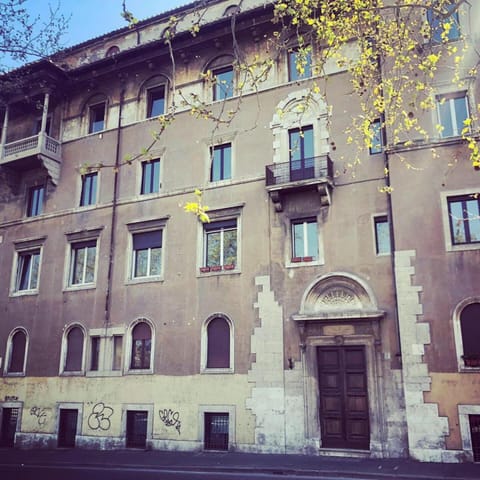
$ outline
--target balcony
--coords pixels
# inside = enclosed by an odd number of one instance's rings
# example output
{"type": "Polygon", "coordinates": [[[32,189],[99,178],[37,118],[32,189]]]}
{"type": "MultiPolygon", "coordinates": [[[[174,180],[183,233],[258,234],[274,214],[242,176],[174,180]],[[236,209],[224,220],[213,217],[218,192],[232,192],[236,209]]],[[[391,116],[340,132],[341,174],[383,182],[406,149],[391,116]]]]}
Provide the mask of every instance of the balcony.
{"type": "Polygon", "coordinates": [[[327,154],[317,157],[290,160],[290,162],[278,163],[266,166],[266,188],[278,212],[283,211],[282,198],[284,194],[311,189],[316,189],[320,195],[321,206],[329,205],[331,200],[330,194],[333,183],[333,163],[327,154]]]}
{"type": "Polygon", "coordinates": [[[42,166],[47,169],[49,175],[54,183],[57,183],[60,171],[61,159],[61,143],[44,133],[40,133],[36,135],[5,144],[1,152],[0,159],[0,166],[5,165],[14,169],[28,169],[42,166]]]}

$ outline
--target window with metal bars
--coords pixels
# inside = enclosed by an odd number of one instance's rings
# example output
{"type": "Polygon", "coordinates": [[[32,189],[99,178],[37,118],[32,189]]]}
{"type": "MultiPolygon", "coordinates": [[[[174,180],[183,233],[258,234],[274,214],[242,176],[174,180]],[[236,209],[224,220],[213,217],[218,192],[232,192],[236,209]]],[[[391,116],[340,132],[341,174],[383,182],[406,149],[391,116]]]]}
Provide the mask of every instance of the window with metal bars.
{"type": "Polygon", "coordinates": [[[204,438],[204,446],[205,450],[228,450],[229,442],[229,413],[205,413],[204,438]]]}

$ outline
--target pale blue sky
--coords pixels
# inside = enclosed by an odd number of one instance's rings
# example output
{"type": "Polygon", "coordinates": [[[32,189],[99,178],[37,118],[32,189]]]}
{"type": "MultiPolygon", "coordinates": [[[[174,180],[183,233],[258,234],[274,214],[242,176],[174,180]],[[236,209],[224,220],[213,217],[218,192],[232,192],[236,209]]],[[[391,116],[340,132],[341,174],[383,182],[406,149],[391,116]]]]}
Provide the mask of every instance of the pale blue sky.
{"type": "MultiPolygon", "coordinates": [[[[120,14],[122,10],[122,0],[26,0],[24,5],[33,17],[39,15],[43,17],[48,14],[49,4],[54,8],[59,4],[61,9],[65,16],[71,16],[69,30],[63,39],[63,46],[68,47],[128,25],[120,14]]],[[[126,0],[127,9],[131,12],[140,20],[153,16],[186,4],[191,3],[191,0],[126,0]]]]}

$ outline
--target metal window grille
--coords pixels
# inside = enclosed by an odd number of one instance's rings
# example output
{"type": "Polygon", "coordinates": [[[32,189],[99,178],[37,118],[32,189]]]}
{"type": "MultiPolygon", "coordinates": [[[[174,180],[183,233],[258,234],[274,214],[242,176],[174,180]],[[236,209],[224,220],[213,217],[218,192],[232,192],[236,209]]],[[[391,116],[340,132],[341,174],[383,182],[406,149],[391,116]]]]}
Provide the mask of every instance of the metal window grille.
{"type": "Polygon", "coordinates": [[[229,413],[205,413],[205,429],[204,448],[207,450],[228,450],[229,438],[229,413]]]}

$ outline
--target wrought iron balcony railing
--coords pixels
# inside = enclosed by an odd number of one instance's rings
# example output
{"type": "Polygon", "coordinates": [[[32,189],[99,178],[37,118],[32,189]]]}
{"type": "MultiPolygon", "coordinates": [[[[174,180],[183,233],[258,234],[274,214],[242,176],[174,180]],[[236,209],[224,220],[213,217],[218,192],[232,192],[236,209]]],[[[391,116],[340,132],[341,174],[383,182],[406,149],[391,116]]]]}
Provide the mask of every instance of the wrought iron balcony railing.
{"type": "Polygon", "coordinates": [[[266,187],[277,186],[310,180],[328,180],[333,178],[333,163],[327,154],[322,156],[293,160],[283,163],[277,163],[266,166],[266,187]]]}

